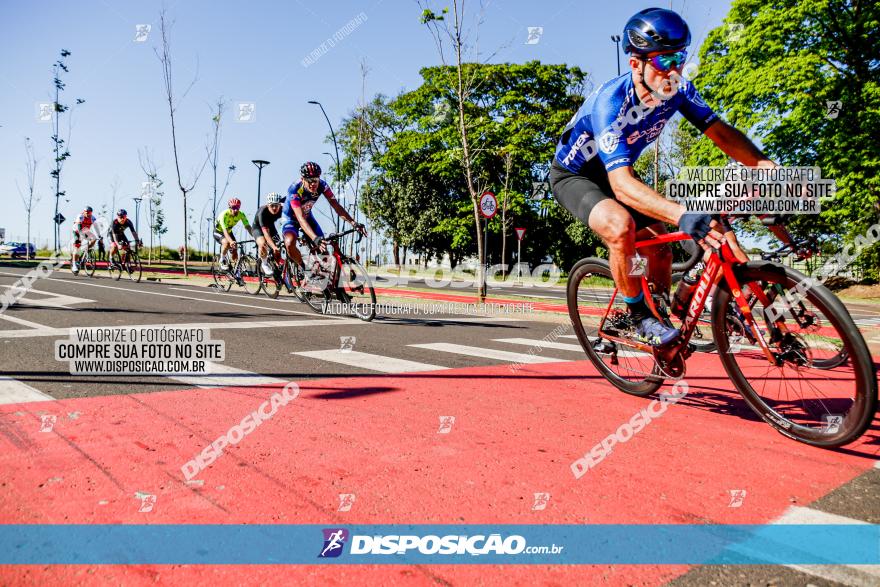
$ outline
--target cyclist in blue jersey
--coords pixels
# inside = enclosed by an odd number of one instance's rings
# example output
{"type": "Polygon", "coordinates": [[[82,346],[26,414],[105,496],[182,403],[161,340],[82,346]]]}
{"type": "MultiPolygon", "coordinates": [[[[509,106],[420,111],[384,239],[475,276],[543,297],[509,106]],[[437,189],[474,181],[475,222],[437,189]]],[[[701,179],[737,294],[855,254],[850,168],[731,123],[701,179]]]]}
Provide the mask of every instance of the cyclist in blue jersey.
{"type": "Polygon", "coordinates": [[[292,262],[303,268],[302,256],[295,245],[301,228],[305,234],[322,252],[326,250],[326,246],[322,241],[324,234],[311,212],[312,208],[323,195],[337,214],[359,230],[362,234],[366,234],[364,227],[356,222],[338,202],[328,184],[320,178],[321,168],[316,162],[306,162],[300,167],[301,180],[291,185],[288,190],[288,195],[283,207],[283,223],[282,232],[286,249],[292,262]]]}
{"type": "MultiPolygon", "coordinates": [[[[732,233],[724,230],[709,214],[685,213],[684,207],[667,199],[640,180],[633,170],[633,165],[645,147],[657,138],[670,118],[679,112],[729,156],[747,166],[776,167],[744,134],[721,120],[701,98],[694,87],[680,75],[691,39],[688,25],[675,11],[650,7],[634,15],[623,28],[624,51],[629,55],[629,72],[603,84],[590,95],[565,128],[558,144],[550,172],[550,180],[554,196],[566,209],[600,236],[608,248],[611,271],[635,324],[638,339],[654,346],[669,344],[679,336],[679,331],[662,323],[649,309],[640,286],[640,278],[628,274],[627,260],[635,255],[635,241],[666,232],[663,222],[676,225],[704,248],[720,246],[721,239],[729,242],[741,260],[745,258],[732,233]]],[[[669,245],[640,249],[640,255],[648,257],[648,279],[660,291],[669,292],[672,256],[669,245]]]]}

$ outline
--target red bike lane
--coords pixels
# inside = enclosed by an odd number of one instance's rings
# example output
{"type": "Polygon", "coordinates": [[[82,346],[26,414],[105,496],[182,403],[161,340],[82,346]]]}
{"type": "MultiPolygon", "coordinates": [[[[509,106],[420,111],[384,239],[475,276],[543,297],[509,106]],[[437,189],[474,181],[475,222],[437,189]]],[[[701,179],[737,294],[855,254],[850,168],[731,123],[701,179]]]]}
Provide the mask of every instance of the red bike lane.
{"type": "MultiPolygon", "coordinates": [[[[280,385],[248,388],[196,389],[0,406],[0,519],[3,523],[48,524],[318,524],[389,523],[542,524],[767,523],[791,506],[809,504],[872,467],[878,457],[878,421],[863,439],[839,451],[816,449],[785,438],[752,416],[712,355],[695,355],[688,363],[689,394],[577,480],[570,465],[652,401],[622,394],[601,378],[587,361],[521,366],[502,365],[389,376],[351,377],[300,382],[302,393],[196,476],[196,482],[185,482],[180,467],[280,389],[280,385]],[[533,510],[535,492],[551,494],[545,510],[533,510]],[[355,495],[350,511],[340,511],[340,493],[355,495]],[[741,506],[730,507],[732,490],[747,491],[741,506]],[[52,431],[40,431],[44,415],[56,416],[52,431]],[[456,418],[447,432],[439,432],[443,415],[456,418]]],[[[263,582],[422,584],[437,583],[531,584],[534,580],[617,585],[658,585],[688,570],[686,566],[497,567],[428,565],[312,566],[83,566],[7,566],[0,571],[4,583],[38,582],[144,584],[163,578],[191,584],[233,584],[263,582]]],[[[318,536],[314,546],[316,558],[322,542],[318,536]]]]}

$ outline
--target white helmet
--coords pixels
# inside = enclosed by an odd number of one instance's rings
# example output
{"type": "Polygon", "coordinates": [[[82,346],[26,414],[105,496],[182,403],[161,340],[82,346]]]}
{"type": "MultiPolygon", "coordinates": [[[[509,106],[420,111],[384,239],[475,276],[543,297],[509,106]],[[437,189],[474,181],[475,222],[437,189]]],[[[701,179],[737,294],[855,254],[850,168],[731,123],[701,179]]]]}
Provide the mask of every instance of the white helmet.
{"type": "Polygon", "coordinates": [[[267,204],[281,204],[284,200],[284,196],[276,192],[271,192],[267,194],[267,204]]]}

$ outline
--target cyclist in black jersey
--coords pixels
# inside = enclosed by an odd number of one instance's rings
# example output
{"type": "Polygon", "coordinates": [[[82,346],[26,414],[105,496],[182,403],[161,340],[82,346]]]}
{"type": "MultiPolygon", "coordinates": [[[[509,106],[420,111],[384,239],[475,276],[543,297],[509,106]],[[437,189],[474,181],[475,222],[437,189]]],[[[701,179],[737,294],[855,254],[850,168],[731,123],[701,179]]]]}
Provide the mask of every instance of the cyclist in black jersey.
{"type": "Polygon", "coordinates": [[[264,274],[272,274],[267,258],[270,248],[276,260],[280,260],[279,236],[274,223],[281,218],[285,196],[275,192],[271,192],[266,196],[267,204],[259,208],[254,217],[251,230],[257,244],[264,274]]]}
{"type": "Polygon", "coordinates": [[[110,250],[110,259],[112,259],[120,246],[128,246],[129,242],[125,233],[127,229],[130,229],[139,247],[142,243],[136,230],[131,220],[127,218],[127,211],[121,208],[117,213],[117,218],[111,223],[110,234],[112,240],[110,250]]]}

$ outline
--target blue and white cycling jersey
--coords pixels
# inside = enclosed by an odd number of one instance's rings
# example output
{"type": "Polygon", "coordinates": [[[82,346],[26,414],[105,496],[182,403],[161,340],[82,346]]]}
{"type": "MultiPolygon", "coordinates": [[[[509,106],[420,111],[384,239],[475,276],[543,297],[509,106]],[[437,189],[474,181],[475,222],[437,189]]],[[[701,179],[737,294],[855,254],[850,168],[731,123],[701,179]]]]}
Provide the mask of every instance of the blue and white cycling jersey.
{"type": "Polygon", "coordinates": [[[598,155],[607,172],[622,166],[632,166],[646,146],[657,138],[668,121],[678,112],[702,132],[719,118],[706,104],[689,81],[683,79],[680,88],[672,97],[653,107],[642,104],[636,95],[631,73],[627,73],[602,85],[590,95],[565,128],[556,148],[556,159],[563,167],[577,174],[589,160],[598,155]]]}

